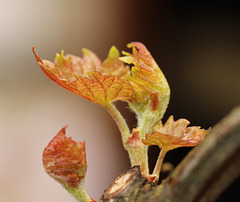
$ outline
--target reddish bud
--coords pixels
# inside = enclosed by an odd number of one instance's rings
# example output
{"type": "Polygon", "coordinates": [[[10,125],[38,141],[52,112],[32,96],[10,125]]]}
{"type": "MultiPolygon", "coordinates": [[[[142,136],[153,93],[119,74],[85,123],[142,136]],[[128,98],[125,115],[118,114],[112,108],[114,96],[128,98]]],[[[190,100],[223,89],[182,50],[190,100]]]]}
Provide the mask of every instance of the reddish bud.
{"type": "Polygon", "coordinates": [[[66,127],[64,127],[51,141],[48,145],[44,150],[42,158],[44,168],[47,173],[56,180],[60,182],[60,183],[69,187],[78,187],[80,181],[84,178],[86,174],[87,166],[85,148],[85,142],[76,142],[70,138],[65,136],[65,131],[66,127]]]}

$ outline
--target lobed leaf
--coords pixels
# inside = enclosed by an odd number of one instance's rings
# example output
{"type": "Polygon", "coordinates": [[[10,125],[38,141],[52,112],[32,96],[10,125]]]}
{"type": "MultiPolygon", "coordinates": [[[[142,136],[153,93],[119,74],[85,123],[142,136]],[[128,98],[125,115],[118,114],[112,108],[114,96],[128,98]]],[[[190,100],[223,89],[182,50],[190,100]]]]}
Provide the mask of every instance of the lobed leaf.
{"type": "Polygon", "coordinates": [[[147,134],[146,135],[146,139],[141,141],[145,144],[149,146],[153,145],[157,145],[166,151],[174,149],[180,147],[191,147],[195,146],[201,142],[202,142],[208,132],[207,130],[201,129],[197,126],[190,127],[186,127],[191,123],[188,120],[184,119],[180,119],[176,121],[174,121],[173,116],[170,116],[169,118],[163,126],[160,122],[159,125],[155,126],[154,131],[151,135],[147,134]]]}
{"type": "Polygon", "coordinates": [[[33,51],[38,62],[38,63],[47,76],[55,82],[66,89],[78,95],[91,101],[101,105],[105,105],[116,100],[130,100],[133,94],[133,90],[131,85],[127,79],[120,76],[127,74],[128,69],[124,68],[123,63],[117,59],[118,55],[117,49],[113,48],[110,50],[108,58],[102,64],[98,58],[94,53],[89,50],[85,49],[83,51],[83,58],[71,55],[64,56],[62,52],[56,56],[55,63],[46,60],[42,60],[37,54],[33,47],[33,51]],[[114,65],[110,65],[114,63],[114,65]]]}
{"type": "Polygon", "coordinates": [[[145,100],[149,98],[150,94],[158,92],[158,93],[163,94],[170,94],[170,90],[166,79],[161,70],[150,53],[147,49],[142,43],[138,42],[133,42],[129,44],[128,43],[128,48],[132,48],[132,55],[131,53],[123,52],[123,54],[127,56],[125,56],[120,58],[123,62],[134,65],[131,70],[131,75],[126,75],[126,78],[130,81],[132,86],[133,86],[134,92],[135,97],[133,101],[143,102],[145,100]]]}
{"type": "Polygon", "coordinates": [[[85,149],[85,142],[80,142],[78,143],[69,138],[65,136],[65,131],[66,127],[64,127],[51,141],[43,151],[42,159],[44,168],[47,173],[56,180],[65,186],[74,188],[78,186],[81,180],[85,177],[87,168],[86,154],[85,149]]]}
{"type": "Polygon", "coordinates": [[[159,67],[147,49],[142,43],[138,42],[133,42],[127,45],[129,46],[127,47],[132,48],[132,53],[122,52],[126,56],[119,58],[123,61],[129,64],[133,64],[130,75],[128,74],[125,76],[130,82],[133,88],[134,93],[132,99],[128,103],[131,109],[136,113],[138,122],[138,126],[137,127],[140,131],[139,135],[142,140],[146,133],[152,133],[152,128],[158,121],[162,119],[168,105],[170,97],[170,89],[167,81],[164,75],[159,67]]]}

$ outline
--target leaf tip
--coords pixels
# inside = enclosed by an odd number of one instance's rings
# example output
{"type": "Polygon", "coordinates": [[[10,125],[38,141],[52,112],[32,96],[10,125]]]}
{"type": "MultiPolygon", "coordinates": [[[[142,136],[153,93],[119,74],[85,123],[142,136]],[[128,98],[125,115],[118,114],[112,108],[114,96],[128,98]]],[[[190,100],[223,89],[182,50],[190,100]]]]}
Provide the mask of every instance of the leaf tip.
{"type": "Polygon", "coordinates": [[[109,51],[108,58],[112,59],[117,58],[120,56],[119,50],[115,47],[117,46],[112,46],[109,51]]]}
{"type": "Polygon", "coordinates": [[[34,47],[33,45],[32,50],[36,59],[38,63],[42,63],[42,60],[39,56],[35,50],[35,45],[34,47]]]}

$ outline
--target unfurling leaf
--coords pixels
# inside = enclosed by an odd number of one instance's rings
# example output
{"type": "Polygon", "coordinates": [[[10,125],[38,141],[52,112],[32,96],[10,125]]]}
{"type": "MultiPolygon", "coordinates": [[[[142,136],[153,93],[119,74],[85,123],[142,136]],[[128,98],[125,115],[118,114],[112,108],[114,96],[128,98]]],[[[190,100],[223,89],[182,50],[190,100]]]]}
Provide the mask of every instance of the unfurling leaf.
{"type": "Polygon", "coordinates": [[[174,149],[180,147],[191,147],[195,146],[201,142],[202,142],[208,132],[208,131],[202,129],[201,130],[199,126],[187,127],[190,123],[188,120],[184,119],[180,119],[176,121],[174,121],[173,116],[170,116],[166,123],[162,126],[161,122],[153,129],[154,131],[151,135],[147,134],[146,135],[146,139],[141,141],[145,144],[149,146],[153,145],[157,145],[166,151],[174,149]]]}
{"type": "Polygon", "coordinates": [[[167,81],[164,75],[152,56],[145,46],[139,42],[133,42],[127,45],[129,46],[127,47],[132,48],[132,53],[122,52],[125,56],[120,58],[123,62],[134,65],[131,69],[131,74],[128,74],[125,76],[130,82],[133,87],[134,92],[133,97],[128,103],[130,107],[137,115],[138,123],[137,129],[141,130],[140,131],[139,135],[142,140],[146,133],[152,133],[152,128],[156,123],[162,119],[168,105],[170,97],[170,89],[167,81]]]}
{"type": "Polygon", "coordinates": [[[147,49],[142,43],[138,42],[133,42],[129,44],[128,43],[128,48],[132,48],[132,55],[131,53],[123,52],[123,54],[127,56],[119,58],[123,61],[129,64],[133,64],[134,65],[131,70],[131,75],[126,75],[127,79],[130,81],[132,86],[133,86],[134,92],[134,96],[135,96],[133,101],[142,102],[147,99],[149,98],[150,94],[158,92],[158,93],[163,94],[167,94],[169,98],[170,91],[169,86],[165,77],[161,70],[150,53],[147,49]]]}
{"type": "Polygon", "coordinates": [[[85,142],[76,142],[70,138],[66,137],[65,134],[66,127],[64,127],[51,141],[44,150],[42,158],[44,168],[47,173],[53,178],[63,185],[67,191],[75,197],[78,201],[85,202],[96,202],[89,197],[85,190],[84,185],[85,178],[87,169],[87,165],[85,147],[85,142]]]}
{"type": "Polygon", "coordinates": [[[116,100],[127,100],[131,99],[133,94],[133,90],[131,85],[127,79],[123,77],[129,72],[128,68],[124,66],[124,63],[118,59],[119,52],[114,46],[110,51],[107,59],[102,63],[94,53],[87,49],[83,49],[83,58],[71,55],[64,56],[63,52],[56,55],[55,63],[46,60],[42,60],[32,48],[39,65],[48,77],[61,86],[74,93],[91,101],[104,106],[105,105],[116,100]]]}
{"type": "Polygon", "coordinates": [[[56,180],[65,186],[72,187],[78,187],[79,183],[86,175],[87,165],[85,149],[85,142],[80,142],[78,143],[69,138],[65,136],[65,131],[66,127],[64,127],[51,141],[44,150],[42,158],[44,168],[47,173],[56,180]]]}

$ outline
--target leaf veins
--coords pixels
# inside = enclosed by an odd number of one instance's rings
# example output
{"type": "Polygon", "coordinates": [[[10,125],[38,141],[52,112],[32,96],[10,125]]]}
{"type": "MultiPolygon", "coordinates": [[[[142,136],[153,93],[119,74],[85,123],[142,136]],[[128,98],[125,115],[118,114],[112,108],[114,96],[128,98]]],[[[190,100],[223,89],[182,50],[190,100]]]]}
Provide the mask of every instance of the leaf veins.
{"type": "Polygon", "coordinates": [[[70,55],[64,56],[63,53],[57,55],[54,63],[46,60],[42,60],[37,54],[33,47],[33,51],[38,62],[38,63],[47,76],[55,82],[66,89],[78,95],[91,101],[104,106],[105,105],[116,100],[129,100],[133,94],[133,90],[131,85],[127,79],[120,76],[127,74],[128,70],[124,67],[123,63],[118,58],[118,51],[116,48],[112,48],[107,59],[102,65],[100,61],[95,54],[90,51],[86,49],[83,50],[83,58],[78,57],[70,55]],[[116,66],[110,66],[113,62],[116,66]]]}
{"type": "Polygon", "coordinates": [[[202,142],[208,132],[208,130],[201,129],[199,126],[187,127],[190,123],[188,120],[184,119],[180,119],[176,121],[174,121],[173,116],[170,116],[169,118],[163,126],[162,126],[160,122],[159,125],[155,126],[154,131],[152,134],[146,134],[146,139],[141,141],[145,144],[149,146],[154,145],[158,145],[158,146],[166,151],[174,149],[180,147],[191,147],[195,146],[201,142],[202,142]]]}

